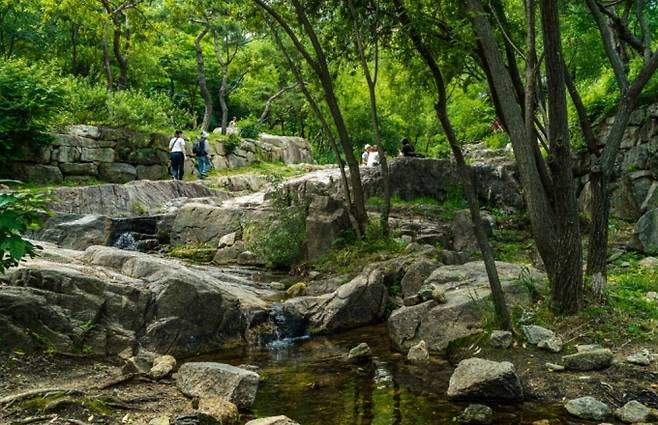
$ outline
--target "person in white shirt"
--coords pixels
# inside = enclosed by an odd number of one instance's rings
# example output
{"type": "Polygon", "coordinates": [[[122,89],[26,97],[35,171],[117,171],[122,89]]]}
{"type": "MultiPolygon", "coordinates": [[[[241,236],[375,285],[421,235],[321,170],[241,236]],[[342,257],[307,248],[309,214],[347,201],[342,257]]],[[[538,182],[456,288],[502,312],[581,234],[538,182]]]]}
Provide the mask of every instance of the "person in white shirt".
{"type": "Polygon", "coordinates": [[[368,162],[369,153],[371,146],[370,144],[366,144],[363,149],[363,151],[361,157],[362,165],[367,166],[368,162]]]}
{"type": "Polygon", "coordinates": [[[378,147],[373,145],[370,149],[367,161],[367,166],[370,167],[374,167],[379,165],[379,154],[378,147]]]}
{"type": "Polygon", "coordinates": [[[181,130],[176,130],[175,135],[169,142],[169,146],[171,165],[171,174],[174,179],[179,180],[183,180],[184,175],[185,153],[185,140],[183,139],[181,130]]]}

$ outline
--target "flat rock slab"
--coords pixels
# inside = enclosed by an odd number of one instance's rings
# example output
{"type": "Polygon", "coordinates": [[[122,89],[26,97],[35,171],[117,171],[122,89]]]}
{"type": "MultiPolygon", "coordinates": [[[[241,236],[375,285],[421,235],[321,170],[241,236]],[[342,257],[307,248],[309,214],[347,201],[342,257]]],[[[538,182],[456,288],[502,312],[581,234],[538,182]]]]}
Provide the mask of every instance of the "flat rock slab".
{"type": "Polygon", "coordinates": [[[192,362],[181,365],[176,377],[176,384],[179,390],[188,397],[202,397],[216,396],[234,404],[240,409],[247,408],[254,404],[260,378],[257,373],[222,363],[204,362],[192,362]]]}
{"type": "Polygon", "coordinates": [[[610,409],[607,405],[592,397],[589,396],[571,400],[569,400],[565,405],[566,410],[573,416],[583,419],[598,421],[605,420],[610,413],[610,409]]]}
{"type": "Polygon", "coordinates": [[[281,415],[282,416],[269,417],[252,420],[246,423],[246,425],[301,425],[296,422],[285,416],[281,415]]]}
{"type": "Polygon", "coordinates": [[[610,349],[596,349],[592,350],[582,351],[574,354],[563,356],[562,359],[565,367],[569,370],[585,371],[605,369],[612,364],[613,354],[610,349]]]}
{"type": "Polygon", "coordinates": [[[523,389],[519,378],[512,363],[508,362],[498,362],[477,358],[470,358],[460,362],[450,378],[447,394],[449,399],[456,400],[481,401],[514,402],[523,400],[523,389]]]}

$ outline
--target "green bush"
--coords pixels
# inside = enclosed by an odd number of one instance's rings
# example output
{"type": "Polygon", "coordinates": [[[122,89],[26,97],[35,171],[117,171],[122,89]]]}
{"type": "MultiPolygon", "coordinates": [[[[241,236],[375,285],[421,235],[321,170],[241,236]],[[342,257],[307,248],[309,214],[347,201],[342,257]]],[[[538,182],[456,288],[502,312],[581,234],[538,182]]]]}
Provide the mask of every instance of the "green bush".
{"type": "Polygon", "coordinates": [[[62,109],[65,90],[59,82],[59,77],[54,67],[45,63],[35,63],[31,65],[22,60],[5,59],[0,67],[0,138],[2,142],[0,146],[0,161],[10,159],[17,153],[16,146],[25,144],[32,145],[45,142],[49,139],[40,133],[48,130],[55,116],[62,109]]]}
{"type": "Polygon", "coordinates": [[[238,122],[238,128],[240,129],[240,133],[241,137],[246,138],[253,139],[257,139],[261,131],[261,124],[258,119],[250,115],[249,117],[242,119],[238,122]]]}
{"type": "Polygon", "coordinates": [[[7,193],[0,193],[0,274],[10,267],[16,266],[25,256],[34,257],[40,247],[22,238],[25,232],[38,229],[42,222],[42,218],[45,213],[45,205],[48,199],[42,194],[37,194],[29,192],[11,192],[7,193]]]}
{"type": "Polygon", "coordinates": [[[138,90],[130,90],[108,93],[103,86],[90,84],[83,80],[72,78],[67,81],[67,102],[70,106],[70,112],[62,118],[62,122],[69,124],[95,124],[149,131],[170,130],[174,128],[184,128],[190,123],[190,114],[177,108],[169,97],[160,93],[155,93],[148,95],[138,90]]]}
{"type": "Polygon", "coordinates": [[[225,154],[228,155],[234,152],[237,147],[239,147],[241,140],[240,136],[239,136],[235,134],[230,134],[227,138],[227,139],[222,142],[224,149],[225,154]]]}
{"type": "Polygon", "coordinates": [[[292,205],[287,197],[277,187],[273,204],[273,213],[270,218],[261,222],[251,224],[246,228],[244,236],[247,248],[271,266],[277,268],[288,268],[303,257],[303,246],[306,235],[305,208],[301,205],[292,205]]]}

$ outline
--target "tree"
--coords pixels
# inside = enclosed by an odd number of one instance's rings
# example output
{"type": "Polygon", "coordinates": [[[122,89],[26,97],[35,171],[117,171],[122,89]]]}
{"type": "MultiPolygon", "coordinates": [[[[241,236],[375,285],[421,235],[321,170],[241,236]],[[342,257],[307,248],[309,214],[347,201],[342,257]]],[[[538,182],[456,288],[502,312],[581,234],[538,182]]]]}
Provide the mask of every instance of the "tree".
{"type": "Polygon", "coordinates": [[[328,66],[325,52],[304,8],[299,0],[292,0],[293,10],[301,27],[308,37],[315,54],[315,58],[310,54],[286,19],[269,4],[262,0],[254,0],[254,2],[272,17],[288,36],[322,86],[325,101],[330,111],[346,161],[350,171],[349,175],[352,189],[352,205],[353,215],[358,225],[359,237],[364,234],[364,230],[367,219],[364,196],[361,182],[358,162],[355,157],[348,132],[334,89],[333,79],[328,66]]]}
{"type": "Polygon", "coordinates": [[[435,106],[436,115],[443,128],[450,145],[464,189],[468,204],[474,231],[483,259],[487,273],[490,286],[497,319],[502,329],[511,329],[511,322],[497,270],[494,257],[482,221],[477,194],[475,189],[473,176],[465,161],[461,148],[447,111],[447,98],[445,81],[443,74],[430,49],[424,42],[415,26],[411,22],[408,13],[401,0],[394,0],[396,11],[403,31],[408,35],[417,51],[429,69],[434,81],[437,92],[437,100],[435,106]]]}
{"type": "Polygon", "coordinates": [[[373,53],[374,69],[371,74],[366,51],[366,48],[359,24],[361,16],[358,13],[353,0],[347,0],[352,20],[352,26],[361,66],[367,83],[369,95],[371,115],[371,123],[374,135],[375,144],[378,149],[380,166],[381,166],[384,187],[383,206],[381,214],[381,226],[382,232],[385,236],[389,236],[389,228],[388,221],[391,205],[391,190],[389,169],[386,157],[386,152],[382,142],[381,132],[378,113],[377,102],[376,89],[379,67],[379,55],[377,35],[378,28],[378,6],[376,2],[368,5],[374,9],[374,28],[370,29],[370,34],[373,38],[373,53]]]}
{"type": "MultiPolygon", "coordinates": [[[[140,4],[142,0],[124,0],[118,4],[114,4],[109,0],[100,0],[105,11],[113,26],[113,53],[119,68],[119,78],[117,84],[117,90],[124,90],[128,88],[128,66],[129,64],[128,53],[130,49],[131,33],[128,11],[132,9],[136,9],[140,4]]],[[[111,72],[107,71],[109,68],[107,55],[105,61],[106,71],[108,74],[108,87],[111,80],[111,72]]]]}

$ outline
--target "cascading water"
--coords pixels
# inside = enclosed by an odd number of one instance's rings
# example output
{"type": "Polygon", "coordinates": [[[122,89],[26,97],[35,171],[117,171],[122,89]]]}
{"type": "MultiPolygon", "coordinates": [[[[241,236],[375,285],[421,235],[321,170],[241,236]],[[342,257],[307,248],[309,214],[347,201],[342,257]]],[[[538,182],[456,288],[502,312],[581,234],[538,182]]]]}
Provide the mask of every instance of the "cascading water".
{"type": "Polygon", "coordinates": [[[274,303],[271,307],[269,314],[269,320],[272,326],[271,340],[265,345],[272,350],[279,350],[290,346],[297,342],[310,338],[305,329],[305,324],[302,319],[288,315],[284,310],[282,303],[274,303]]]}
{"type": "Polygon", "coordinates": [[[134,251],[138,251],[137,241],[134,236],[132,232],[123,232],[117,239],[114,243],[113,247],[125,250],[134,251]]]}

